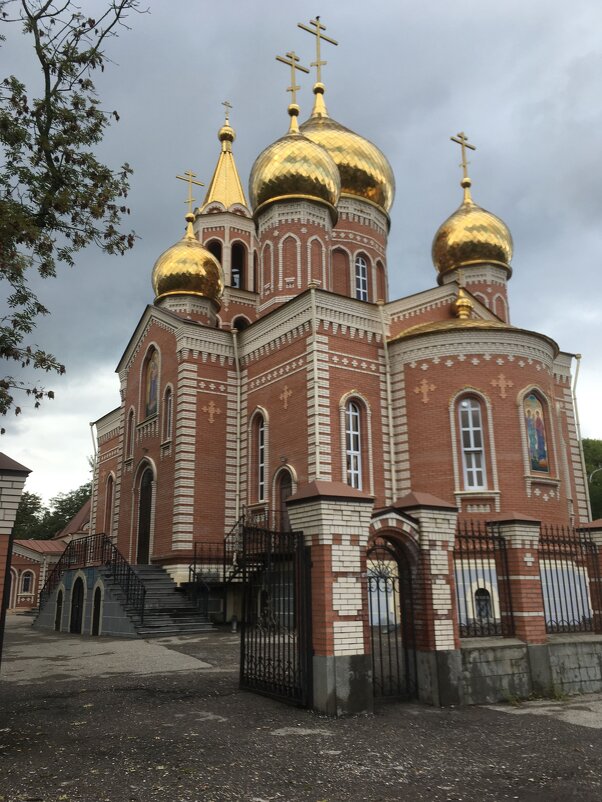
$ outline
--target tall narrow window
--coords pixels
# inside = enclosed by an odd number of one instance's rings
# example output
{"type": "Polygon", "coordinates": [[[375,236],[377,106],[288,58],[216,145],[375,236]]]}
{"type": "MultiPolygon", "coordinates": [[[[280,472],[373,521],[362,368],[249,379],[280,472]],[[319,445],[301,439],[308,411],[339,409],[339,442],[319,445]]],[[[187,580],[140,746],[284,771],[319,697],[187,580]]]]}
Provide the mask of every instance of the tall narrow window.
{"type": "Polygon", "coordinates": [[[215,256],[221,265],[222,259],[222,243],[218,240],[212,240],[207,243],[207,248],[213,256],[215,256]]]}
{"type": "Polygon", "coordinates": [[[128,416],[126,435],[126,449],[125,454],[127,460],[133,456],[134,436],[134,412],[135,411],[131,410],[128,416]]]}
{"type": "Polygon", "coordinates": [[[145,400],[145,417],[149,417],[156,414],[158,409],[159,366],[159,361],[158,352],[153,349],[148,359],[146,367],[145,400]]]}
{"type": "Polygon", "coordinates": [[[483,442],[483,433],[481,413],[481,406],[475,398],[463,398],[459,404],[459,418],[465,489],[470,490],[486,488],[486,475],[483,442]]]}
{"type": "Polygon", "coordinates": [[[112,529],[114,505],[114,480],[112,475],[109,475],[106,485],[105,502],[104,531],[107,536],[112,537],[112,529]]]}
{"type": "Polygon", "coordinates": [[[163,424],[163,440],[166,441],[171,439],[172,435],[173,413],[173,396],[171,387],[168,387],[165,392],[163,413],[164,417],[163,424]]]}
{"type": "Polygon", "coordinates": [[[266,472],[265,457],[265,423],[263,418],[260,418],[257,427],[257,466],[258,488],[258,500],[262,502],[265,498],[265,476],[266,472]]]}
{"type": "Polygon", "coordinates": [[[28,571],[22,575],[21,586],[21,592],[25,594],[30,594],[33,590],[33,573],[28,571]]]}
{"type": "Polygon", "coordinates": [[[347,404],[345,414],[346,452],[346,458],[347,482],[350,486],[362,490],[361,441],[361,420],[360,407],[352,401],[347,404]]]}
{"type": "Polygon", "coordinates": [[[549,459],[544,411],[542,403],[536,393],[530,393],[523,401],[529,458],[530,470],[536,472],[549,473],[549,459]]]}
{"type": "Polygon", "coordinates": [[[233,287],[245,289],[246,282],[245,277],[247,256],[246,247],[241,243],[237,242],[232,245],[231,254],[231,282],[233,287]]]}
{"type": "Polygon", "coordinates": [[[366,259],[362,256],[357,256],[355,260],[355,295],[356,299],[366,301],[368,300],[368,268],[366,259]]]}

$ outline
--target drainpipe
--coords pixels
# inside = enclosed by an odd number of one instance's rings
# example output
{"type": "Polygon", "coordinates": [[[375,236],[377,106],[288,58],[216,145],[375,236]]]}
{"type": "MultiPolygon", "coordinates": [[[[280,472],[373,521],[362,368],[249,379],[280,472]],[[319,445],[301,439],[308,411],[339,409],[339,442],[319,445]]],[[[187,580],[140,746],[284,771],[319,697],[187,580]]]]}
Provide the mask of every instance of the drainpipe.
{"type": "Polygon", "coordinates": [[[241,462],[240,456],[241,452],[241,374],[237,337],[238,332],[234,327],[231,331],[233,342],[234,356],[237,378],[236,403],[236,468],[235,491],[235,520],[238,521],[240,517],[240,510],[241,462]]]}
{"type": "Polygon", "coordinates": [[[387,338],[387,329],[384,314],[384,301],[381,300],[377,301],[379,310],[383,343],[385,366],[385,375],[388,423],[389,431],[389,457],[391,469],[391,488],[392,498],[386,500],[390,503],[394,503],[397,497],[396,468],[396,460],[394,436],[393,424],[392,403],[391,377],[390,362],[387,338]]]}
{"type": "Polygon", "coordinates": [[[320,441],[319,416],[319,376],[318,365],[317,342],[317,330],[318,326],[317,321],[316,290],[316,284],[312,281],[310,284],[311,312],[311,320],[313,336],[313,353],[312,357],[313,371],[314,397],[315,441],[315,466],[316,480],[320,480],[321,476],[320,441]]]}
{"type": "Polygon", "coordinates": [[[97,463],[97,451],[96,438],[94,432],[94,422],[89,423],[93,447],[93,456],[94,464],[92,472],[91,491],[90,523],[89,533],[93,535],[95,527],[96,511],[96,506],[94,498],[95,494],[97,463]]]}
{"type": "Polygon", "coordinates": [[[582,355],[580,354],[574,354],[577,364],[572,389],[572,397],[577,437],[579,445],[580,457],[583,474],[583,480],[585,488],[585,492],[588,514],[590,521],[592,516],[591,509],[591,504],[584,455],[582,444],[581,432],[576,393],[577,384],[578,380],[582,355]]]}

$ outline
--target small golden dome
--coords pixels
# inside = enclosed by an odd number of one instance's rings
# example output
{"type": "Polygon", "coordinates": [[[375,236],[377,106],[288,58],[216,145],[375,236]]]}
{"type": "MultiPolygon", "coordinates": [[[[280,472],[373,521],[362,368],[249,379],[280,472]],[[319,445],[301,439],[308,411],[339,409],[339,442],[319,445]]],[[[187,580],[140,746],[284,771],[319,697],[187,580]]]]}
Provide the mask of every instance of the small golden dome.
{"type": "Polygon", "coordinates": [[[186,216],[187,226],[185,237],[161,254],[154,265],[152,276],[152,285],[156,296],[155,301],[166,296],[184,294],[205,297],[215,302],[219,307],[224,285],[224,281],[222,269],[218,261],[195,237],[192,224],[195,216],[189,212],[186,216]]]}
{"type": "Polygon", "coordinates": [[[509,229],[500,218],[476,205],[472,199],[470,191],[471,182],[469,177],[463,179],[464,199],[461,205],[439,228],[434,238],[432,248],[432,260],[440,276],[451,270],[484,263],[502,266],[511,272],[510,262],[513,254],[513,242],[509,229]]]}
{"type": "Polygon", "coordinates": [[[301,133],[327,150],[339,169],[342,195],[356,196],[369,201],[388,213],[393,203],[395,191],[395,181],[392,168],[386,157],[373,143],[350,130],[328,116],[323,98],[324,84],[318,83],[313,87],[316,99],[312,116],[300,126],[301,133]]]}
{"type": "Polygon", "coordinates": [[[336,164],[325,149],[300,133],[297,123],[298,107],[292,103],[288,110],[291,117],[291,126],[288,133],[266,148],[257,158],[252,168],[249,180],[249,195],[252,207],[255,213],[264,206],[281,200],[296,199],[306,199],[323,203],[330,209],[332,216],[336,219],[336,206],[340,193],[340,179],[336,164]]]}

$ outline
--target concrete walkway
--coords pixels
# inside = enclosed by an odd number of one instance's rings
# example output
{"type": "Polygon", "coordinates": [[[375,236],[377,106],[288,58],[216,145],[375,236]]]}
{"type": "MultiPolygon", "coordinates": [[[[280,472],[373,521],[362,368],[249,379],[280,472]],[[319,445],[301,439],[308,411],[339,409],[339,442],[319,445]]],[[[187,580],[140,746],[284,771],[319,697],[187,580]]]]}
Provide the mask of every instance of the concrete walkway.
{"type": "Polygon", "coordinates": [[[9,616],[0,687],[0,802],[239,802],[388,802],[458,802],[518,800],[525,802],[598,802],[602,797],[601,697],[490,708],[437,709],[405,704],[388,704],[374,715],[334,720],[238,689],[238,637],[225,632],[148,641],[77,637],[32,630],[30,618],[9,616]]]}

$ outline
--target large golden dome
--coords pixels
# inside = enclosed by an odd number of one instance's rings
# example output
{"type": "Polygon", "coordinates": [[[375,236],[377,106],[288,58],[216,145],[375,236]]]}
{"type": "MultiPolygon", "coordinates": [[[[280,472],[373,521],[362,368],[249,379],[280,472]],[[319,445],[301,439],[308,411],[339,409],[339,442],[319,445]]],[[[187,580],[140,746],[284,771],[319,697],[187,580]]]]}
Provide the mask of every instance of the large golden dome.
{"type": "Polygon", "coordinates": [[[340,179],[336,164],[325,149],[300,133],[296,121],[298,107],[290,105],[289,110],[292,119],[290,132],[270,145],[257,157],[251,171],[249,182],[249,193],[251,204],[255,213],[268,204],[282,200],[295,199],[307,199],[325,204],[330,210],[332,215],[336,218],[336,207],[340,192],[340,179]]]}
{"type": "Polygon", "coordinates": [[[391,166],[384,154],[372,143],[329,117],[323,100],[324,86],[319,82],[314,88],[316,100],[312,116],[299,127],[305,136],[324,147],[332,157],[339,170],[342,195],[356,196],[373,203],[388,213],[393,203],[395,191],[395,180],[391,166]]]}
{"type": "Polygon", "coordinates": [[[511,272],[510,262],[513,254],[513,242],[509,229],[501,219],[475,204],[470,193],[470,179],[466,178],[461,182],[464,189],[464,199],[461,205],[439,228],[434,238],[432,248],[432,258],[437,271],[441,275],[451,270],[484,263],[502,266],[511,272]]]}
{"type": "Polygon", "coordinates": [[[218,261],[195,237],[192,224],[195,215],[191,213],[186,215],[187,227],[185,237],[161,254],[154,265],[152,276],[152,285],[156,296],[155,301],[167,296],[183,294],[201,296],[213,301],[219,306],[224,286],[223,271],[218,261]]]}

